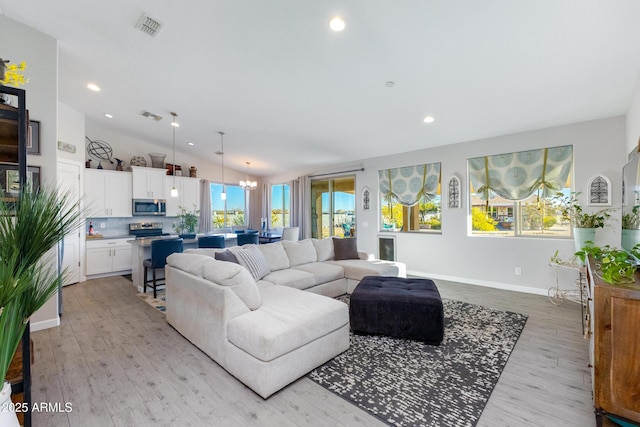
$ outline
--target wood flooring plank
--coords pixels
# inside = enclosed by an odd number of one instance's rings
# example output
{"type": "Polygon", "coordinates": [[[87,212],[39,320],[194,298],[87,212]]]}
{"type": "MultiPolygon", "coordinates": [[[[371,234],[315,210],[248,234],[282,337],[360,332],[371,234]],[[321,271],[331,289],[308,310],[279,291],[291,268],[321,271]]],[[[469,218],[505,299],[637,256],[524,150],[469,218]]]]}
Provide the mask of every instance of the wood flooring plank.
{"type": "MultiPolygon", "coordinates": [[[[242,384],[167,324],[162,314],[137,297],[137,291],[127,279],[119,276],[89,281],[63,288],[64,312],[59,327],[33,333],[35,352],[32,389],[34,402],[72,402],[73,412],[34,413],[34,425],[41,426],[247,426],[383,426],[381,421],[306,378],[302,378],[265,400],[242,384]]],[[[477,426],[595,426],[591,396],[591,378],[588,366],[587,343],[582,336],[580,307],[576,304],[552,305],[546,297],[445,281],[436,281],[443,297],[508,311],[527,314],[529,318],[477,426]]]]}

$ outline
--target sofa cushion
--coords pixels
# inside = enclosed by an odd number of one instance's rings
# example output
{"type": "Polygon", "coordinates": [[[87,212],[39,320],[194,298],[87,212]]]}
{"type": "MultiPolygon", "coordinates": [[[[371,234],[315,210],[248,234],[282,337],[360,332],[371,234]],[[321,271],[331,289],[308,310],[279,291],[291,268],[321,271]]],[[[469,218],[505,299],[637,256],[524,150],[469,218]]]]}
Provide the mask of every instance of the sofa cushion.
{"type": "Polygon", "coordinates": [[[222,261],[231,262],[238,264],[239,264],[237,257],[228,249],[221,252],[216,252],[214,256],[216,260],[222,261]]]}
{"type": "Polygon", "coordinates": [[[167,263],[171,266],[179,269],[199,277],[203,277],[203,266],[208,262],[212,260],[212,258],[208,256],[200,254],[178,253],[172,253],[167,259],[167,263]]]}
{"type": "Polygon", "coordinates": [[[311,239],[312,243],[313,243],[316,250],[317,256],[317,261],[321,262],[335,259],[334,258],[334,246],[333,239],[329,237],[330,238],[318,239],[311,239]]]}
{"type": "Polygon", "coordinates": [[[315,248],[310,239],[307,239],[299,241],[282,241],[283,246],[288,256],[290,267],[295,267],[295,266],[309,263],[316,262],[317,256],[315,248]]]}
{"type": "Polygon", "coordinates": [[[263,303],[260,309],[243,315],[230,320],[228,324],[228,338],[231,343],[259,360],[267,362],[323,337],[348,323],[348,307],[342,302],[326,297],[281,286],[273,286],[262,289],[263,303]]]}
{"type": "Polygon", "coordinates": [[[338,265],[343,268],[346,279],[359,280],[366,276],[389,276],[402,277],[406,276],[406,272],[404,268],[404,264],[378,260],[372,261],[357,259],[348,259],[350,260],[328,261],[327,263],[338,265]]]}
{"type": "Polygon", "coordinates": [[[306,289],[316,285],[315,276],[311,273],[295,269],[286,269],[273,272],[264,277],[263,280],[274,284],[300,289],[306,289]]]}
{"type": "Polygon", "coordinates": [[[314,275],[316,285],[327,283],[336,280],[344,278],[344,270],[341,266],[327,263],[325,262],[320,263],[316,262],[317,263],[312,263],[301,265],[294,267],[295,270],[301,270],[310,273],[314,275]]]}
{"type": "Polygon", "coordinates": [[[231,250],[238,260],[239,264],[246,268],[251,274],[256,281],[261,279],[271,272],[270,271],[266,259],[262,253],[257,247],[257,245],[246,245],[241,248],[237,247],[231,250]]]}
{"type": "Polygon", "coordinates": [[[262,253],[266,259],[268,265],[271,272],[285,269],[290,268],[289,259],[285,250],[281,242],[276,242],[274,243],[264,244],[258,245],[258,248],[262,253]]]}
{"type": "Polygon", "coordinates": [[[230,287],[235,294],[245,303],[250,310],[255,310],[261,306],[261,295],[255,282],[248,270],[240,265],[229,262],[211,260],[203,265],[203,277],[222,286],[230,287]]]}
{"type": "Polygon", "coordinates": [[[333,238],[335,256],[334,259],[337,260],[358,259],[359,257],[357,247],[357,240],[354,238],[333,238]]]}

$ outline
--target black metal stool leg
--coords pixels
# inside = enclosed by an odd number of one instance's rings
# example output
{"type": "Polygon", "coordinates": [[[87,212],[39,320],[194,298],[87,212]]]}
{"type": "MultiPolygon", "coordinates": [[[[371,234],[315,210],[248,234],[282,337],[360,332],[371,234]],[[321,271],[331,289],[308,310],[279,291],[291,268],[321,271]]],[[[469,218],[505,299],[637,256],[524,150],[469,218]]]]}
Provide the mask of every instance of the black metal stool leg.
{"type": "Polygon", "coordinates": [[[153,272],[153,288],[154,298],[157,298],[157,292],[156,275],[156,270],[154,267],[153,272]]]}
{"type": "Polygon", "coordinates": [[[148,273],[146,265],[144,268],[143,285],[143,293],[146,293],[146,289],[148,281],[147,280],[147,275],[148,273]]]}

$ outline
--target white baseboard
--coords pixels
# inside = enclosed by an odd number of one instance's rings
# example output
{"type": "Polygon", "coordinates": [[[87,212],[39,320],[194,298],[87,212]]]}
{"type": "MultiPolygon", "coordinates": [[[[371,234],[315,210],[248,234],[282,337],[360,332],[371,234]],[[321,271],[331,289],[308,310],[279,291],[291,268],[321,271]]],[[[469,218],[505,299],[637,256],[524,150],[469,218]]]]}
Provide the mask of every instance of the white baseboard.
{"type": "Polygon", "coordinates": [[[415,276],[433,279],[437,279],[468,284],[493,288],[526,293],[545,296],[548,296],[548,290],[539,288],[502,283],[459,277],[435,274],[428,274],[423,272],[411,271],[407,271],[407,275],[415,276]]]}
{"type": "Polygon", "coordinates": [[[38,322],[31,322],[30,325],[30,332],[34,332],[50,328],[57,327],[60,325],[60,320],[59,316],[56,316],[56,318],[38,322]]]}

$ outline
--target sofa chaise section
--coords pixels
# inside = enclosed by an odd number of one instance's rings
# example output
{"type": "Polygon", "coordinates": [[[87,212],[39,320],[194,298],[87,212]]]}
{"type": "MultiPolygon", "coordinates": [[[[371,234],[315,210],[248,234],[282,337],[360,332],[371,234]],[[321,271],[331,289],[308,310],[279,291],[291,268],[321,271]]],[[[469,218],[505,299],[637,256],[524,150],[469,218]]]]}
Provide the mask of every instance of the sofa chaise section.
{"type": "Polygon", "coordinates": [[[349,324],[348,307],[344,303],[308,292],[263,281],[257,284],[245,268],[237,264],[215,260],[207,256],[194,253],[172,254],[167,261],[166,309],[167,321],[179,332],[229,372],[265,399],[288,384],[346,350],[349,345],[349,324]]]}

